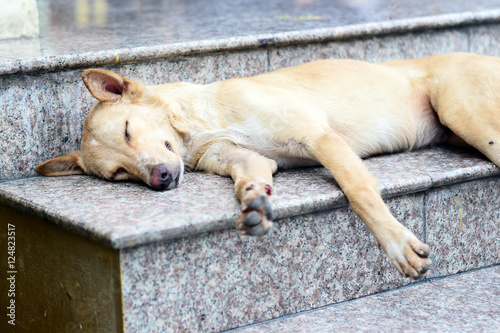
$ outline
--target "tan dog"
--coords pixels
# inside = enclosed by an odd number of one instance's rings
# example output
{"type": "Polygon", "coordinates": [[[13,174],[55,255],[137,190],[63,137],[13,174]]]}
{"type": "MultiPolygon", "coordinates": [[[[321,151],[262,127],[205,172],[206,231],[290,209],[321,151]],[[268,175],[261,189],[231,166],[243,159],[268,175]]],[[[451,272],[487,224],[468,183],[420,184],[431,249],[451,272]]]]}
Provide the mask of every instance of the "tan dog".
{"type": "Polygon", "coordinates": [[[363,165],[361,158],[375,154],[408,150],[444,141],[448,132],[456,142],[457,136],[476,148],[500,167],[500,59],[470,54],[448,54],[415,60],[395,61],[378,64],[349,60],[323,60],[243,79],[232,79],[207,85],[176,83],[147,87],[108,71],[91,69],[84,72],[82,78],[90,92],[98,101],[85,120],[81,151],[47,161],[35,168],[42,175],[54,176],[87,173],[111,180],[141,180],[157,190],[171,189],[181,183],[184,169],[204,171],[233,177],[237,196],[241,202],[241,214],[236,224],[242,234],[263,235],[271,228],[271,207],[268,199],[272,191],[272,176],[279,166],[283,168],[321,164],[330,171],[346,195],[353,209],[364,222],[401,274],[417,279],[424,275],[429,267],[429,249],[393,217],[380,196],[375,179],[363,165]]]}

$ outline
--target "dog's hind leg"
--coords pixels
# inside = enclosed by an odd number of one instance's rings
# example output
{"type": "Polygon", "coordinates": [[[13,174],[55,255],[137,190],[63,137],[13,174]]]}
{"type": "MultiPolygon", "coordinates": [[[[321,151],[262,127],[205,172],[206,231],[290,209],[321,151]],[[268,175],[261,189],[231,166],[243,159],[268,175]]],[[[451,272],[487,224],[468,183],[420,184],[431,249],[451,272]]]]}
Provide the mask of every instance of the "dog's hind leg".
{"type": "Polygon", "coordinates": [[[231,176],[235,183],[235,188],[236,194],[241,203],[241,212],[237,221],[237,228],[240,233],[253,236],[258,236],[268,233],[272,227],[272,210],[269,199],[272,193],[272,175],[277,169],[277,165],[275,161],[267,158],[255,152],[236,145],[230,141],[223,140],[215,143],[205,150],[198,163],[197,168],[208,172],[222,175],[231,176]]]}
{"type": "MultiPolygon", "coordinates": [[[[456,115],[461,111],[455,112],[454,121],[449,121],[447,117],[444,115],[442,122],[459,137],[469,145],[477,149],[496,165],[500,168],[500,113],[498,113],[496,119],[491,119],[494,117],[486,117],[478,115],[475,117],[470,118],[465,122],[456,115]]],[[[490,114],[493,115],[493,110],[490,114]]]]}
{"type": "Polygon", "coordinates": [[[416,279],[421,278],[427,271],[431,262],[427,258],[429,254],[428,246],[419,241],[412,233],[394,218],[380,196],[375,179],[369,172],[361,160],[342,137],[333,132],[325,132],[310,139],[307,144],[309,152],[332,174],[347,197],[353,209],[372,233],[378,243],[388,255],[393,264],[402,275],[416,279]]]}
{"type": "Polygon", "coordinates": [[[470,54],[451,54],[435,56],[423,59],[426,69],[429,73],[430,80],[425,81],[424,87],[427,91],[432,105],[438,115],[440,122],[454,133],[448,142],[455,144],[461,141],[455,139],[454,134],[467,144],[479,150],[500,168],[500,58],[470,54]]]}
{"type": "Polygon", "coordinates": [[[438,114],[441,122],[453,132],[453,136],[456,135],[467,144],[477,149],[500,168],[500,100],[497,104],[491,101],[479,100],[471,97],[471,102],[462,104],[457,100],[449,105],[442,103],[440,104],[438,114]]]}

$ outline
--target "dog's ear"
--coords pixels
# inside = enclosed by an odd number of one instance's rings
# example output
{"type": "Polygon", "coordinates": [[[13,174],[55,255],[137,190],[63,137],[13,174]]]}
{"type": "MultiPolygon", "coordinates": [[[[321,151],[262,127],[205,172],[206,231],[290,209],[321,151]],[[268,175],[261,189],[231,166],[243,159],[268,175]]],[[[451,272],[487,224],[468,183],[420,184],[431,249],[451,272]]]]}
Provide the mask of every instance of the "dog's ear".
{"type": "Polygon", "coordinates": [[[131,101],[132,100],[140,95],[141,91],[140,86],[136,83],[110,71],[97,69],[88,69],[82,75],[82,79],[90,93],[97,99],[102,102],[115,102],[127,96],[131,101]]]}
{"type": "Polygon", "coordinates": [[[84,174],[84,171],[82,165],[80,152],[75,152],[70,154],[62,156],[57,158],[51,159],[40,164],[35,168],[35,171],[40,174],[46,176],[58,176],[73,175],[84,174]]]}

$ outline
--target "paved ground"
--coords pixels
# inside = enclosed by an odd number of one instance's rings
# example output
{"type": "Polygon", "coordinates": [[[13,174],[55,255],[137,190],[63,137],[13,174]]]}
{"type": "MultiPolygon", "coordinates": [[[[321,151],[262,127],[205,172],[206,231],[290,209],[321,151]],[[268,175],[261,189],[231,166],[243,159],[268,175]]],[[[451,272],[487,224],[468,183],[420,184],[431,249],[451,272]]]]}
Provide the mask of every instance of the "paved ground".
{"type": "Polygon", "coordinates": [[[233,331],[249,333],[284,332],[426,332],[500,332],[500,264],[492,267],[480,269],[444,278],[429,280],[394,290],[302,313],[273,320],[260,324],[249,326],[233,331]]]}

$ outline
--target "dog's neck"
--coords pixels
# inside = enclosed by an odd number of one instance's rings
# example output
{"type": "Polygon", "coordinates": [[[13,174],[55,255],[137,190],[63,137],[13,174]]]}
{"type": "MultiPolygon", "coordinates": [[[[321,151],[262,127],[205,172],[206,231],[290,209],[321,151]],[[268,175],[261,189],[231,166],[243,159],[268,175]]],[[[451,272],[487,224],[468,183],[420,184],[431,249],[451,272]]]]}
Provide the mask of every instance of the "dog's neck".
{"type": "Polygon", "coordinates": [[[179,151],[184,162],[189,169],[193,169],[196,163],[195,158],[197,151],[207,142],[207,138],[213,135],[230,124],[224,116],[224,107],[218,100],[219,83],[203,85],[184,83],[175,83],[156,86],[151,87],[153,92],[162,100],[165,106],[165,112],[169,122],[178,135],[179,140],[178,143],[179,151]]]}

